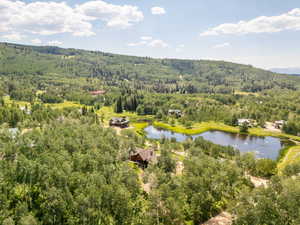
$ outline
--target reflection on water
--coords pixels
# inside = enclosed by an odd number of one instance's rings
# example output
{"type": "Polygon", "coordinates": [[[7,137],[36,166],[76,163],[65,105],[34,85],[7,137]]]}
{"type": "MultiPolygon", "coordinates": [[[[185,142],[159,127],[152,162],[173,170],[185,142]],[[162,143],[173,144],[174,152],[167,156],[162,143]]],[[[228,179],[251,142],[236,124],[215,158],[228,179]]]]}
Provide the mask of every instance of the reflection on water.
{"type": "Polygon", "coordinates": [[[243,152],[254,152],[258,158],[265,158],[276,159],[278,155],[284,144],[279,138],[269,137],[263,137],[253,136],[242,134],[238,134],[230,133],[219,131],[209,131],[201,134],[189,136],[184,134],[176,133],[166,130],[159,129],[152,126],[148,126],[145,130],[148,138],[155,139],[160,139],[164,137],[169,139],[174,138],[179,142],[182,142],[191,137],[194,139],[198,137],[202,137],[206,140],[213,142],[213,143],[225,146],[231,146],[243,152]]]}

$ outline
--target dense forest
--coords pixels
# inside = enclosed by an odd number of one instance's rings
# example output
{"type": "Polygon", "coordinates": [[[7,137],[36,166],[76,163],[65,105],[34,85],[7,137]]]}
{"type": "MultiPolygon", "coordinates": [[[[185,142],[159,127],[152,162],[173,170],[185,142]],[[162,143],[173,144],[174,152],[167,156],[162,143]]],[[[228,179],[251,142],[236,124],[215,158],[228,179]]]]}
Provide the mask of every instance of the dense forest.
{"type": "Polygon", "coordinates": [[[58,75],[62,75],[66,77],[75,77],[100,78],[108,85],[119,85],[124,82],[138,89],[146,89],[161,93],[231,93],[236,90],[251,92],[257,92],[277,88],[295,90],[299,88],[300,82],[300,78],[295,76],[281,75],[255,68],[249,65],[243,65],[219,61],[163,59],[154,59],[143,57],[138,57],[118,55],[100,52],[89,51],[70,49],[63,49],[56,47],[36,47],[2,43],[0,46],[0,74],[5,75],[23,76],[34,75],[42,79],[46,76],[53,78],[58,75]]]}
{"type": "Polygon", "coordinates": [[[45,46],[41,47],[1,43],[0,48],[0,225],[41,225],[60,224],[75,225],[80,224],[139,225],[199,225],[224,212],[232,214],[231,223],[237,225],[300,225],[300,160],[297,154],[283,167],[278,166],[288,154],[290,146],[281,150],[277,160],[258,158],[250,153],[241,153],[232,147],[216,145],[200,137],[194,140],[188,139],[183,142],[165,138],[158,140],[147,139],[143,131],[144,124],[159,124],[190,131],[206,123],[214,123],[243,133],[264,132],[266,124],[281,120],[286,122],[278,133],[266,133],[288,139],[296,149],[299,145],[300,123],[300,77],[273,73],[250,66],[218,61],[163,59],[118,55],[107,53],[45,46]],[[139,149],[155,152],[156,158],[146,167],[129,160],[131,155],[139,149]],[[132,125],[126,129],[109,128],[109,121],[113,116],[128,117],[132,125]],[[238,121],[241,117],[256,121],[254,128],[239,126],[238,121]],[[252,179],[265,180],[266,185],[256,186],[252,179]],[[170,115],[169,109],[175,109],[181,112],[180,116],[170,115]]]}

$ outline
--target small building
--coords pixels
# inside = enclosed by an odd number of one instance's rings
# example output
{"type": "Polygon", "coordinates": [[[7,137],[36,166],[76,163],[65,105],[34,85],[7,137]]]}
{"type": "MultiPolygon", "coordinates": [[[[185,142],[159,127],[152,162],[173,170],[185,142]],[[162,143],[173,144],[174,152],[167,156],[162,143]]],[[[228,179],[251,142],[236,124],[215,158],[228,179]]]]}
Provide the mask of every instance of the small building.
{"type": "Polygon", "coordinates": [[[257,126],[257,122],[255,120],[251,119],[238,119],[238,126],[244,126],[242,125],[247,124],[248,127],[253,127],[257,126]]]}
{"type": "Polygon", "coordinates": [[[107,92],[104,90],[97,90],[95,91],[91,91],[90,94],[94,96],[103,95],[107,92]]]}
{"type": "Polygon", "coordinates": [[[109,122],[110,127],[111,126],[115,126],[119,127],[124,128],[128,127],[130,122],[127,118],[126,120],[126,117],[116,117],[112,118],[109,122]]]}
{"type": "Polygon", "coordinates": [[[244,126],[242,125],[247,124],[249,127],[250,121],[250,119],[238,119],[238,125],[240,126],[244,126]]]}
{"type": "Polygon", "coordinates": [[[170,109],[168,112],[168,114],[173,116],[180,117],[182,116],[182,114],[181,110],[176,110],[178,109],[173,110],[175,109],[170,109]]]}
{"type": "Polygon", "coordinates": [[[137,148],[134,153],[131,153],[130,156],[130,160],[136,163],[143,168],[147,168],[149,164],[150,163],[155,161],[156,157],[154,150],[149,150],[145,149],[137,148]]]}
{"type": "Polygon", "coordinates": [[[287,121],[281,120],[277,121],[274,122],[274,127],[277,129],[282,129],[284,125],[286,122],[287,121]]]}

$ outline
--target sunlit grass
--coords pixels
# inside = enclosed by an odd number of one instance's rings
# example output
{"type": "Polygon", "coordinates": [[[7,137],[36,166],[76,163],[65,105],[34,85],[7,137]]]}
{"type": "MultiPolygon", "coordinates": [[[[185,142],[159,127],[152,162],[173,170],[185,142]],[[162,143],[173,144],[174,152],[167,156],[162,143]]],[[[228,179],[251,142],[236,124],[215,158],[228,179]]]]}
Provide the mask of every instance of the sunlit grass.
{"type": "Polygon", "coordinates": [[[49,106],[54,109],[73,108],[71,107],[77,108],[81,108],[85,106],[82,104],[70,101],[65,101],[62,103],[46,104],[44,105],[49,106]]]}
{"type": "Polygon", "coordinates": [[[30,105],[30,103],[25,101],[21,101],[13,100],[8,96],[4,96],[3,99],[5,104],[8,105],[12,105],[14,104],[19,106],[23,106],[30,105]]]}
{"type": "Polygon", "coordinates": [[[36,95],[38,95],[36,96],[44,94],[46,91],[41,90],[37,90],[39,91],[36,91],[36,95]]]}
{"type": "Polygon", "coordinates": [[[248,130],[251,135],[260,136],[269,136],[281,138],[286,138],[291,139],[296,141],[300,141],[300,137],[283,133],[270,131],[267,130],[262,128],[252,128],[248,130]]]}
{"type": "Polygon", "coordinates": [[[294,147],[290,147],[287,153],[283,159],[278,163],[278,169],[279,173],[281,173],[287,165],[294,164],[292,163],[300,162],[300,146],[292,146],[294,147]]]}
{"type": "Polygon", "coordinates": [[[131,123],[131,127],[132,125],[137,133],[142,133],[144,130],[149,124],[150,123],[144,122],[142,123],[131,123]]]}
{"type": "Polygon", "coordinates": [[[235,94],[238,95],[250,95],[259,96],[259,93],[245,92],[239,91],[235,91],[235,94]]]}
{"type": "Polygon", "coordinates": [[[156,122],[153,123],[154,126],[169,130],[174,132],[181,133],[189,135],[193,135],[205,132],[211,130],[218,130],[228,132],[235,133],[239,132],[239,128],[234,127],[230,126],[221,123],[213,122],[209,122],[195,123],[190,127],[192,128],[187,128],[180,124],[176,124],[173,126],[166,123],[156,121],[156,122]]]}
{"type": "Polygon", "coordinates": [[[130,126],[132,126],[137,130],[142,131],[148,124],[149,123],[143,121],[147,120],[152,120],[153,118],[153,116],[142,116],[138,115],[135,113],[131,112],[127,112],[125,111],[121,113],[115,113],[113,109],[113,107],[108,107],[107,106],[100,108],[97,112],[97,114],[103,119],[104,124],[108,125],[109,121],[112,117],[126,117],[131,121],[130,126]]]}

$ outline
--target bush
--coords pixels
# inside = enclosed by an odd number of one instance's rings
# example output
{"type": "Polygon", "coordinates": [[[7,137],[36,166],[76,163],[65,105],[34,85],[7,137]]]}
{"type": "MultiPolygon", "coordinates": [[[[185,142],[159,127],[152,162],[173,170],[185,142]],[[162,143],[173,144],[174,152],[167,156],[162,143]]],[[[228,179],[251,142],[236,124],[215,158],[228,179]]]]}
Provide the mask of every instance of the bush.
{"type": "Polygon", "coordinates": [[[241,127],[240,125],[240,133],[248,133],[248,124],[247,123],[243,123],[241,127]]]}
{"type": "Polygon", "coordinates": [[[45,93],[41,95],[40,94],[40,98],[43,103],[62,103],[64,101],[63,98],[60,97],[52,93],[45,93]]]}
{"type": "Polygon", "coordinates": [[[268,178],[276,174],[277,170],[277,166],[275,161],[270,159],[258,159],[256,163],[255,175],[262,177],[264,177],[268,178]]]}
{"type": "Polygon", "coordinates": [[[295,163],[287,165],[284,169],[283,174],[287,176],[291,176],[298,175],[300,172],[300,162],[296,163],[295,163]]]}

